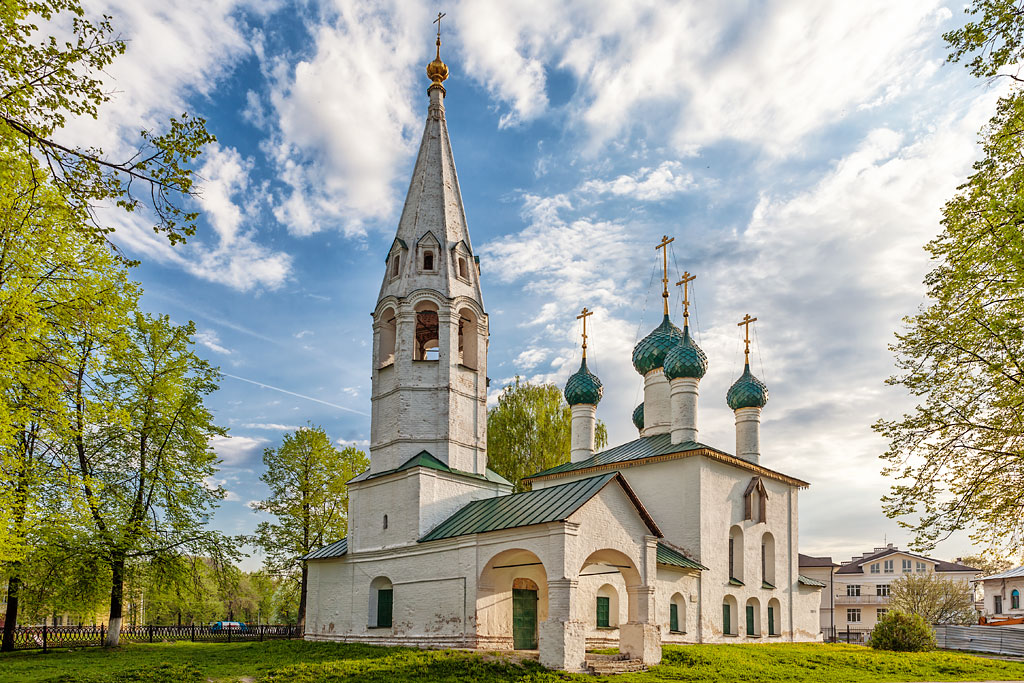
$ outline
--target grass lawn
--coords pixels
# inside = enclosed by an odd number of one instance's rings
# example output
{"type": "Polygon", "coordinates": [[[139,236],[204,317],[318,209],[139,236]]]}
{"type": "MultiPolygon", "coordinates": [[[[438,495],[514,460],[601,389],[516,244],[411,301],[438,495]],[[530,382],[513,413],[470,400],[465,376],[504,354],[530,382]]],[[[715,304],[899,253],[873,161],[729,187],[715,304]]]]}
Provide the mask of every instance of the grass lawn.
{"type": "Polygon", "coordinates": [[[486,657],[462,651],[431,651],[295,641],[270,641],[262,643],[178,643],[129,645],[113,652],[95,648],[67,651],[14,653],[0,656],[0,682],[125,683],[136,680],[157,683],[193,683],[237,681],[245,677],[264,683],[308,683],[323,681],[374,681],[397,683],[404,681],[510,681],[534,683],[564,681],[614,681],[621,683],[664,681],[716,682],[835,682],[1024,680],[1024,663],[995,661],[962,654],[940,652],[913,654],[876,652],[859,646],[810,644],[665,646],[663,663],[647,672],[604,678],[547,672],[532,662],[522,666],[500,657],[486,657]]]}

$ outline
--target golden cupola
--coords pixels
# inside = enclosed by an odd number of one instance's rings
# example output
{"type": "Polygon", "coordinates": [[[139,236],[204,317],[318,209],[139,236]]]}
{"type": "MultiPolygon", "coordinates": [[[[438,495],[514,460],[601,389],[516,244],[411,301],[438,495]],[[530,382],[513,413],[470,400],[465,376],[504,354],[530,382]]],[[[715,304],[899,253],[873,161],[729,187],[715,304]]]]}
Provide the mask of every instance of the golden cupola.
{"type": "Polygon", "coordinates": [[[445,14],[439,13],[436,23],[438,23],[438,29],[436,43],[436,55],[434,60],[427,65],[426,72],[432,83],[432,87],[437,86],[444,90],[442,83],[448,78],[449,70],[447,66],[440,58],[440,48],[441,44],[440,31],[440,20],[445,14]]]}

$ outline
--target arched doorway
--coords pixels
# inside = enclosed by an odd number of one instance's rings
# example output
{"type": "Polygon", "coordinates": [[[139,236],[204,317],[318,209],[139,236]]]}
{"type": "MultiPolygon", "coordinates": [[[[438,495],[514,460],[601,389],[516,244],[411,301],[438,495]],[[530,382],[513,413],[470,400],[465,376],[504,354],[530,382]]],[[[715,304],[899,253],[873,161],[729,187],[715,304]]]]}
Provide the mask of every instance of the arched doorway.
{"type": "Polygon", "coordinates": [[[610,589],[625,595],[626,610],[616,605],[616,611],[626,617],[624,623],[617,618],[614,625],[618,627],[618,646],[623,654],[640,654],[637,650],[642,646],[644,625],[648,624],[652,615],[649,592],[646,588],[636,562],[623,552],[611,549],[603,549],[591,553],[582,564],[578,574],[577,592],[580,597],[580,611],[585,623],[599,625],[606,623],[610,627],[613,622],[611,613],[612,602],[610,589]],[[606,619],[605,608],[609,613],[606,619]]]}
{"type": "Polygon", "coordinates": [[[477,604],[477,646],[485,648],[535,650],[539,644],[539,623],[547,619],[548,607],[548,595],[547,574],[539,557],[531,551],[523,549],[510,549],[498,553],[488,561],[481,572],[478,583],[477,604]]]}

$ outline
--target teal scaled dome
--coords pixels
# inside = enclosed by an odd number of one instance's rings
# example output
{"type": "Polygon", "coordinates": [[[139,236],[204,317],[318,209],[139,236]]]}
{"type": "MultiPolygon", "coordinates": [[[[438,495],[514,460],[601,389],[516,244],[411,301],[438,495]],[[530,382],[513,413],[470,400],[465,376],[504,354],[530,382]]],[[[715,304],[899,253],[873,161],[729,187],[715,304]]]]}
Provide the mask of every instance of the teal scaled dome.
{"type": "Polygon", "coordinates": [[[670,380],[680,378],[702,378],[706,372],[708,365],[707,356],[692,339],[688,327],[684,327],[682,340],[667,353],[664,359],[664,370],[666,377],[670,380]]]}
{"type": "Polygon", "coordinates": [[[578,371],[569,378],[565,387],[564,394],[569,405],[586,404],[597,405],[601,399],[603,392],[602,384],[598,377],[588,370],[585,357],[578,371]]]}
{"type": "Polygon", "coordinates": [[[633,365],[639,374],[645,375],[652,370],[663,367],[665,356],[670,350],[682,340],[684,334],[670,320],[666,313],[661,324],[637,344],[633,351],[632,358],[633,365]]]}
{"type": "Polygon", "coordinates": [[[745,365],[744,372],[728,391],[726,399],[729,406],[732,410],[755,407],[760,409],[768,402],[768,391],[766,385],[752,374],[749,363],[745,365]]]}
{"type": "Polygon", "coordinates": [[[640,403],[634,410],[632,414],[632,420],[637,429],[642,431],[644,426],[644,404],[640,403]]]}

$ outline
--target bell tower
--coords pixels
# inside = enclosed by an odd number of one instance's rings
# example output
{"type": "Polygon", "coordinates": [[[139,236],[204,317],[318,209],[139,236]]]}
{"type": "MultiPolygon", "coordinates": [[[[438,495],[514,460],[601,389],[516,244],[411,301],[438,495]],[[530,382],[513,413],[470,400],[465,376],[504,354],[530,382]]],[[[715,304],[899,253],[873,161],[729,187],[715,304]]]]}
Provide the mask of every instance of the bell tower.
{"type": "Polygon", "coordinates": [[[371,448],[371,474],[394,470],[425,451],[452,470],[483,476],[486,472],[486,413],[488,323],[479,282],[479,265],[472,248],[445,116],[443,81],[448,77],[448,67],[440,59],[440,25],[435,59],[427,66],[429,107],[425,127],[396,235],[385,258],[383,280],[373,318],[371,448]]]}

